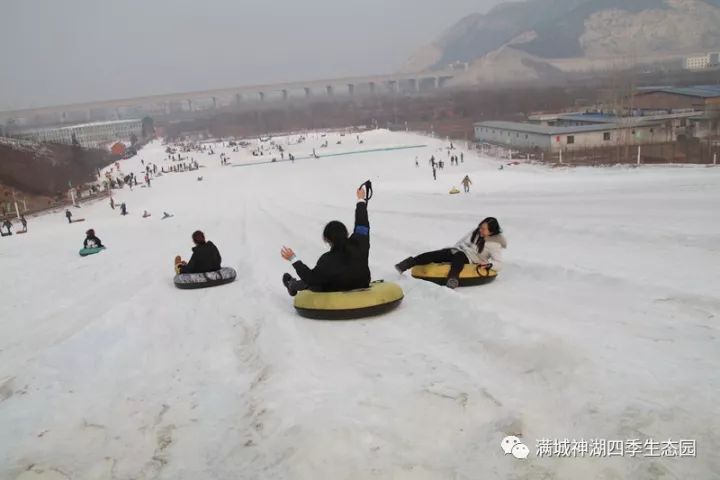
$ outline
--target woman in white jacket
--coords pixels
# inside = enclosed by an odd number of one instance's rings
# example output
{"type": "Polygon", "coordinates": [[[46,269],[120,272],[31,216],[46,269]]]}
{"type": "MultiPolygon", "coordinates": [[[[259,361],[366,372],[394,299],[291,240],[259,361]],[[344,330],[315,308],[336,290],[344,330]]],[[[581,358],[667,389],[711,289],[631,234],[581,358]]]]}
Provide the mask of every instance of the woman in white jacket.
{"type": "Polygon", "coordinates": [[[469,233],[456,243],[454,247],[423,253],[414,257],[409,257],[396,265],[396,269],[401,273],[417,265],[423,265],[431,263],[442,263],[449,262],[451,266],[446,285],[450,288],[456,288],[459,283],[459,275],[464,265],[470,263],[485,266],[492,264],[492,268],[496,271],[501,270],[503,262],[502,251],[507,245],[498,221],[493,217],[488,217],[483,220],[476,229],[469,233]]]}

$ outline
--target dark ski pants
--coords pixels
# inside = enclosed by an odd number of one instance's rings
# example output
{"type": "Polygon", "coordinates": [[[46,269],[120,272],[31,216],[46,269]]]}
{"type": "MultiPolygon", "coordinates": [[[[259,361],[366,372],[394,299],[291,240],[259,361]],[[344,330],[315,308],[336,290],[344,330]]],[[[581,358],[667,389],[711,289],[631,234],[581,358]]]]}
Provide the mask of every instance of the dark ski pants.
{"type": "Polygon", "coordinates": [[[459,275],[465,264],[470,263],[466,255],[460,251],[453,252],[453,249],[444,249],[423,253],[414,257],[415,263],[417,265],[423,265],[431,263],[442,263],[449,262],[451,266],[448,278],[457,278],[459,275]]]}
{"type": "Polygon", "coordinates": [[[468,185],[464,185],[464,191],[465,193],[469,193],[470,189],[470,186],[468,185]]]}

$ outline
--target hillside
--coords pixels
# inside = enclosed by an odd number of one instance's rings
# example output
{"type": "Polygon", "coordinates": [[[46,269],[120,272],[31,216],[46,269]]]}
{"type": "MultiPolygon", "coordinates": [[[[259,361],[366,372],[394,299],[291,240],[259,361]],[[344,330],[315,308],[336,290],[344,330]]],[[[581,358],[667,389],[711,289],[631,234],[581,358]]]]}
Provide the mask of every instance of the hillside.
{"type": "Polygon", "coordinates": [[[42,197],[45,204],[47,198],[56,196],[67,191],[69,182],[78,185],[95,179],[97,170],[111,163],[114,159],[109,153],[101,150],[92,150],[57,144],[43,144],[25,141],[19,141],[0,137],[0,188],[5,196],[12,189],[31,198],[42,197]]]}
{"type": "MultiPolygon", "coordinates": [[[[491,53],[506,52],[525,62],[529,59],[566,71],[585,70],[604,67],[619,62],[631,63],[663,61],[694,53],[720,49],[720,0],[635,0],[631,2],[620,0],[529,0],[524,2],[501,5],[484,15],[476,14],[465,17],[434,42],[416,52],[404,67],[403,71],[417,71],[443,67],[455,61],[474,63],[484,59],[491,53]]],[[[504,76],[501,70],[496,76],[504,76]]]]}

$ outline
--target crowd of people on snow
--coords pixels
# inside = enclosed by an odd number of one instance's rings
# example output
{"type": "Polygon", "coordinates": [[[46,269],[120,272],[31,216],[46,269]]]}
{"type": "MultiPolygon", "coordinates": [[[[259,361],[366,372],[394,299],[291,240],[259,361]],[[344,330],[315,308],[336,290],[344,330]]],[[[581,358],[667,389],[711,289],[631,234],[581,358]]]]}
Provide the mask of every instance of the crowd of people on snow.
{"type": "MultiPolygon", "coordinates": [[[[302,260],[293,249],[285,246],[280,251],[282,258],[290,262],[295,271],[297,278],[288,273],[283,273],[282,282],[291,297],[306,289],[323,292],[344,291],[369,287],[371,276],[368,260],[370,248],[370,226],[368,212],[368,202],[372,195],[371,184],[367,182],[356,191],[355,222],[351,233],[342,222],[335,220],[327,222],[321,235],[329,247],[312,268],[302,260]]],[[[394,266],[400,274],[416,266],[432,263],[450,263],[450,268],[446,283],[447,288],[457,288],[460,272],[467,263],[500,270],[503,263],[503,251],[507,244],[498,220],[488,216],[452,246],[409,256],[394,266]]],[[[194,245],[189,262],[178,261],[176,267],[177,273],[205,273],[220,270],[222,258],[219,250],[213,242],[206,240],[204,232],[197,230],[191,236],[194,245]]],[[[174,165],[160,167],[160,173],[189,171],[200,168],[196,161],[179,163],[181,158],[176,149],[186,152],[199,151],[209,154],[216,152],[210,146],[182,144],[174,147],[167,147],[168,158],[174,165]]],[[[116,177],[107,176],[108,185],[112,188],[121,188],[125,185],[138,186],[137,177],[133,172],[116,177]]],[[[286,152],[284,148],[267,138],[258,150],[252,150],[253,156],[274,150],[284,158],[286,152]]],[[[87,230],[83,248],[105,248],[92,228],[87,230]]],[[[142,159],[145,184],[150,187],[153,175],[158,175],[157,164],[145,164],[142,159]]],[[[450,165],[464,164],[464,154],[455,155],[451,152],[456,149],[452,144],[447,148],[450,165]]],[[[434,155],[428,160],[435,179],[437,169],[444,169],[444,161],[436,159],[434,155]]],[[[0,233],[10,234],[13,224],[6,219],[0,226],[0,233]]],[[[469,192],[472,182],[467,174],[461,181],[465,192],[469,192]]],[[[119,206],[121,215],[128,215],[126,202],[121,202],[119,206]]],[[[69,223],[73,223],[72,212],[66,208],[65,215],[69,223]]],[[[22,230],[27,231],[27,220],[21,215],[22,230]]],[[[222,152],[220,156],[223,166],[230,157],[222,152]]],[[[115,210],[116,205],[115,199],[110,197],[110,208],[115,210]]],[[[172,218],[172,213],[163,212],[162,219],[172,218]]],[[[152,215],[144,209],[142,217],[146,218],[152,215]]],[[[303,137],[298,137],[298,144],[307,140],[303,137]]],[[[238,144],[232,145],[228,142],[227,148],[236,148],[238,144]]],[[[289,160],[294,160],[293,155],[287,152],[289,160]]],[[[419,166],[419,161],[416,156],[414,165],[419,166]]],[[[120,173],[120,167],[116,164],[115,169],[120,173]]],[[[323,145],[329,143],[325,138],[323,145]]]]}

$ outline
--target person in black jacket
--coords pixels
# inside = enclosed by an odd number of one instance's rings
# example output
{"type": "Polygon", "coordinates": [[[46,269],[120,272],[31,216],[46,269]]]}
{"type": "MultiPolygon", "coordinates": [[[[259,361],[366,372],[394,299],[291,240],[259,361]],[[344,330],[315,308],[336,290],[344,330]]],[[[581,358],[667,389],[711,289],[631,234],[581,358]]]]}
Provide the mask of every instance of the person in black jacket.
{"type": "Polygon", "coordinates": [[[98,248],[100,247],[105,248],[101,241],[95,234],[94,229],[90,229],[86,231],[86,237],[83,244],[85,249],[90,248],[98,248]]]}
{"type": "Polygon", "coordinates": [[[203,273],[221,270],[221,256],[216,246],[210,241],[206,241],[203,232],[198,230],[192,234],[192,239],[196,246],[192,249],[193,253],[188,263],[182,262],[179,266],[179,273],[203,273]]]}
{"type": "Polygon", "coordinates": [[[295,296],[298,291],[307,289],[324,292],[345,291],[369,287],[371,277],[368,262],[370,244],[369,239],[369,224],[365,188],[361,187],[356,193],[358,200],[355,212],[355,225],[352,235],[348,236],[348,232],[344,224],[338,221],[332,221],[327,224],[323,233],[324,240],[330,245],[330,250],[320,257],[315,268],[311,269],[297,257],[291,248],[283,247],[281,254],[284,259],[290,261],[301,279],[296,279],[286,272],[283,276],[283,283],[291,296],[295,296]]]}

